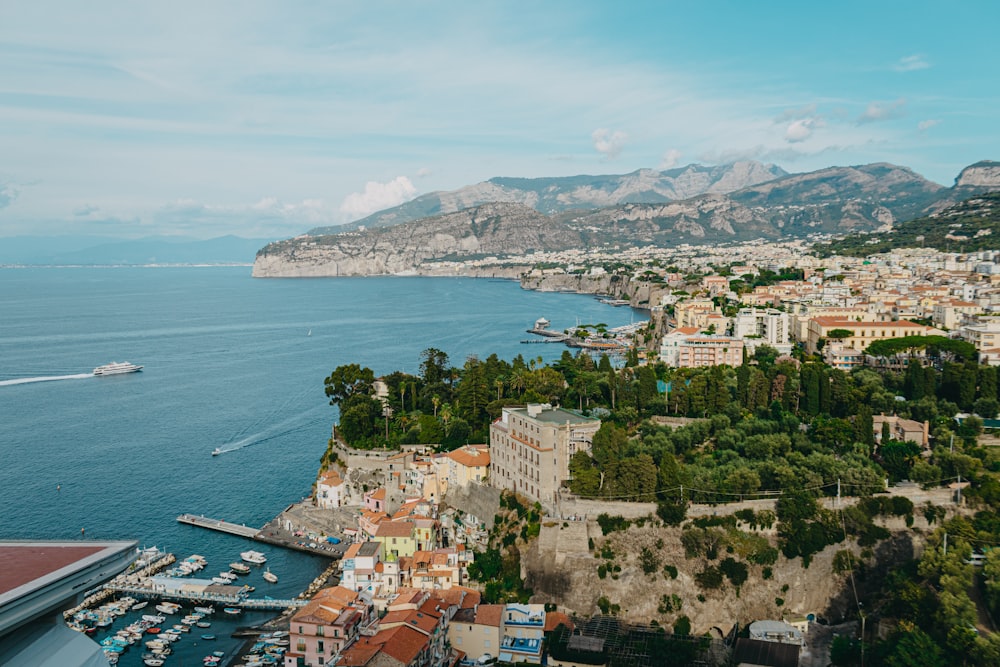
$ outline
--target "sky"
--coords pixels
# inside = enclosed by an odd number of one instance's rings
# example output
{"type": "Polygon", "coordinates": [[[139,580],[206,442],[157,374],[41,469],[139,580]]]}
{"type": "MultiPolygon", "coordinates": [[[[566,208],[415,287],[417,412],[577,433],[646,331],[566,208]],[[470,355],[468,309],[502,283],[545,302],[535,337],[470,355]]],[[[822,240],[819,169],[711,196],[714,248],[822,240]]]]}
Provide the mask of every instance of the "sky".
{"type": "Polygon", "coordinates": [[[92,235],[127,238],[159,235],[210,238],[227,234],[256,238],[289,238],[315,226],[345,223],[432,191],[455,189],[497,176],[527,177],[608,174],[755,159],[799,173],[830,166],[886,162],[907,166],[929,179],[949,186],[962,168],[981,159],[1000,159],[1000,56],[994,45],[1000,2],[801,2],[685,1],[633,2],[318,2],[136,2],[4,0],[0,4],[0,235],[92,235]]]}

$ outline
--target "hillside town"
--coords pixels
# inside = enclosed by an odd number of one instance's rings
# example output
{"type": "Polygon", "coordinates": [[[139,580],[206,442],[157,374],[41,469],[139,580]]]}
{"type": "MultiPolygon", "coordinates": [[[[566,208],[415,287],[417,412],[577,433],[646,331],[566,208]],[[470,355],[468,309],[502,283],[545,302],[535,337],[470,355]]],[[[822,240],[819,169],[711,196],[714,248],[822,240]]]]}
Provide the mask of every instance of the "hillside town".
{"type": "MultiPolygon", "coordinates": [[[[503,405],[489,426],[488,444],[465,444],[446,452],[432,445],[412,444],[389,450],[353,449],[334,432],[332,464],[321,471],[312,502],[336,518],[337,533],[351,543],[341,561],[339,586],[322,590],[290,620],[291,646],[285,663],[288,667],[333,664],[355,667],[370,665],[583,664],[603,664],[597,638],[579,629],[555,604],[487,603],[469,568],[489,545],[501,493],[510,493],[551,522],[594,520],[603,504],[573,495],[574,459],[595,456],[594,438],[603,425],[599,413],[529,402],[503,405]],[[571,650],[590,646],[589,659],[559,660],[544,639],[568,635],[571,650]]],[[[771,350],[779,359],[816,358],[831,370],[849,373],[862,368],[903,370],[911,362],[927,364],[924,342],[901,354],[873,353],[872,343],[911,338],[915,341],[953,339],[971,344],[982,366],[1000,365],[1000,265],[988,251],[960,257],[931,250],[904,250],[865,259],[806,256],[798,244],[782,247],[753,244],[739,249],[713,249],[683,263],[674,255],[644,259],[622,282],[618,297],[646,296],[652,322],[628,340],[639,366],[657,364],[678,370],[755,364],[758,351],[771,350]],[[662,332],[655,340],[637,335],[650,331],[662,332]]],[[[743,636],[729,638],[728,650],[748,658],[739,664],[782,665],[809,664],[808,637],[817,615],[784,611],[772,617],[746,619],[743,636]]],[[[932,456],[931,422],[894,414],[871,415],[873,448],[893,442],[912,443],[926,460],[932,456]]],[[[578,262],[534,271],[534,278],[602,277],[608,269],[578,262]]],[[[370,384],[373,397],[389,409],[392,390],[381,377],[370,384]]],[[[617,256],[619,275],[629,257],[617,256]]],[[[660,384],[668,402],[671,382],[660,384]]],[[[934,502],[952,505],[947,493],[934,502]]]]}

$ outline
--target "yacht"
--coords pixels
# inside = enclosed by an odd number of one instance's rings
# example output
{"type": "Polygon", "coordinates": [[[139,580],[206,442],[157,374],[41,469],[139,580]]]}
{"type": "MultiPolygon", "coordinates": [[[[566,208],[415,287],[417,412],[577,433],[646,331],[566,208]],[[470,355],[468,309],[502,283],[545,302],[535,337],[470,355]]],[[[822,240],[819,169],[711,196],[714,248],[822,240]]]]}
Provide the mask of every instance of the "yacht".
{"type": "Polygon", "coordinates": [[[212,451],[212,456],[217,456],[223,453],[223,451],[219,446],[212,451]]]}
{"type": "Polygon", "coordinates": [[[239,554],[244,561],[255,564],[262,564],[266,562],[266,556],[262,553],[257,551],[249,550],[239,554]]]}
{"type": "Polygon", "coordinates": [[[136,365],[128,362],[113,362],[109,364],[97,367],[93,371],[94,376],[99,376],[121,374],[136,372],[142,370],[143,366],[136,365]]]}

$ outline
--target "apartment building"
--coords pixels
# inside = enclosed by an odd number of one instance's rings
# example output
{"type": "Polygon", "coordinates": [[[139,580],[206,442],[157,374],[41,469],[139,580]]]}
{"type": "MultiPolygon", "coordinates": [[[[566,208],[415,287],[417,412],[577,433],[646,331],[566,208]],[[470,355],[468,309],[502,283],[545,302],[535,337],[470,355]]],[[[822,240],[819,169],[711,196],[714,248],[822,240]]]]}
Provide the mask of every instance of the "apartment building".
{"type": "Polygon", "coordinates": [[[774,309],[745,308],[739,310],[733,321],[733,337],[742,340],[750,353],[759,345],[764,344],[771,346],[784,354],[791,353],[790,330],[790,321],[788,313],[774,309]]]}
{"type": "Polygon", "coordinates": [[[289,647],[284,660],[285,667],[317,667],[333,664],[335,658],[344,648],[357,639],[362,628],[368,625],[373,618],[371,605],[363,600],[357,592],[339,586],[321,589],[309,603],[296,612],[289,622],[289,647]]]}
{"type": "Polygon", "coordinates": [[[806,350],[811,353],[818,351],[817,343],[821,338],[828,339],[831,331],[839,329],[850,331],[851,336],[842,340],[845,349],[863,351],[872,343],[879,340],[912,336],[943,335],[944,331],[905,320],[890,322],[860,322],[832,317],[814,317],[809,322],[808,335],[806,341],[806,350]]]}
{"type": "Polygon", "coordinates": [[[600,427],[600,420],[586,417],[562,408],[554,408],[547,404],[530,404],[524,407],[504,407],[500,418],[490,425],[490,484],[496,488],[514,491],[551,509],[555,506],[556,492],[564,481],[569,478],[569,461],[577,451],[590,452],[593,436],[600,427]]]}
{"type": "Polygon", "coordinates": [[[669,366],[681,368],[689,368],[720,365],[741,366],[743,361],[744,341],[731,337],[704,334],[696,327],[685,327],[676,329],[665,335],[661,341],[660,359],[669,366]]]}

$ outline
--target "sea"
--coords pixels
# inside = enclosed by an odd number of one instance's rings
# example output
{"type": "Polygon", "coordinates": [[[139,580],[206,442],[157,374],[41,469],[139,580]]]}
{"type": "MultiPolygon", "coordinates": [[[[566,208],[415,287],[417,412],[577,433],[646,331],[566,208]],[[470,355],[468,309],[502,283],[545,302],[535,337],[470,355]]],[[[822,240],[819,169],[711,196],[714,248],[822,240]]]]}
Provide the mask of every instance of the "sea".
{"type": "MultiPolygon", "coordinates": [[[[609,328],[648,318],[644,312],[603,304],[590,295],[524,291],[516,281],[463,278],[390,277],[294,279],[252,279],[249,267],[0,268],[0,539],[129,539],[185,557],[197,553],[208,558],[208,576],[224,569],[249,547],[264,551],[279,583],[267,584],[257,568],[244,582],[257,587],[254,595],[285,599],[297,595],[329,564],[325,559],[177,523],[178,514],[192,513],[258,527],[309,494],[337,414],[324,395],[323,379],[338,365],[357,363],[383,375],[398,370],[417,374],[423,349],[441,348],[459,368],[469,356],[555,360],[566,349],[560,344],[521,344],[536,319],[546,317],[558,331],[579,323],[606,323],[609,328]],[[141,373],[95,378],[92,368],[114,361],[143,365],[141,373]]],[[[216,649],[232,653],[242,641],[229,636],[235,627],[265,621],[273,612],[251,612],[238,619],[216,615],[207,641],[196,630],[177,643],[169,664],[201,665],[201,658],[216,649]]],[[[118,664],[141,665],[140,648],[133,647],[118,664]]]]}

